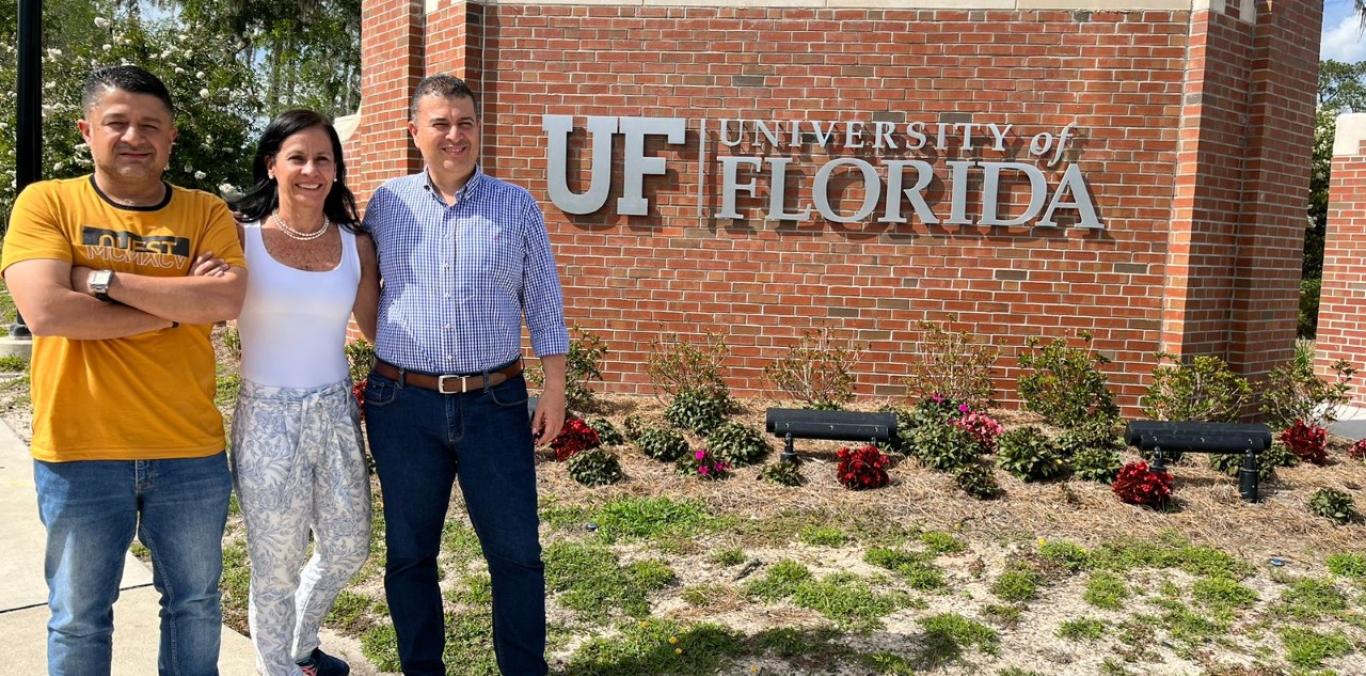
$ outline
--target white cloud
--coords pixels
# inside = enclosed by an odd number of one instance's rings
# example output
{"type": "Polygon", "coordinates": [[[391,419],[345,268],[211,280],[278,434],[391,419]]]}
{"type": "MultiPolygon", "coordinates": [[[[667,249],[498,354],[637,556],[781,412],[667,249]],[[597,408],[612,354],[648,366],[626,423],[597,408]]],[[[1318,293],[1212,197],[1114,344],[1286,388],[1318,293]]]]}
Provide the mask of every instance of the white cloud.
{"type": "Polygon", "coordinates": [[[1335,27],[1325,29],[1321,44],[1321,59],[1330,59],[1348,63],[1355,63],[1366,59],[1366,37],[1362,33],[1362,25],[1360,17],[1354,13],[1342,18],[1335,27]]]}

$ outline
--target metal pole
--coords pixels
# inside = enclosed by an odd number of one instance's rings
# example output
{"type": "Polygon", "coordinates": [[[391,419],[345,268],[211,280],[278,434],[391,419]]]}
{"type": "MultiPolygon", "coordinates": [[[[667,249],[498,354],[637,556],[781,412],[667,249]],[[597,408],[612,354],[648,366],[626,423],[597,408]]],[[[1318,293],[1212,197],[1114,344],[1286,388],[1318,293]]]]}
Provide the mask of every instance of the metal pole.
{"type": "MultiPolygon", "coordinates": [[[[19,0],[18,17],[17,135],[16,156],[16,193],[41,178],[42,136],[42,115],[41,108],[42,86],[42,0],[19,0]]],[[[16,338],[31,338],[31,333],[16,309],[16,321],[10,328],[10,335],[16,338]]]]}

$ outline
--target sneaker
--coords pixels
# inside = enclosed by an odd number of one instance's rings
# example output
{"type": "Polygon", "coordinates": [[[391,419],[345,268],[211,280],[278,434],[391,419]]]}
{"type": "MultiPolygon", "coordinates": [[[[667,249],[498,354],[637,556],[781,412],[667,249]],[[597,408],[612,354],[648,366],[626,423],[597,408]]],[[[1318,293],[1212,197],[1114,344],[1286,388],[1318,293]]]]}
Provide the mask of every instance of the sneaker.
{"type": "Polygon", "coordinates": [[[296,663],[303,676],[349,676],[349,665],[343,660],[326,654],[316,647],[309,657],[296,663]]]}

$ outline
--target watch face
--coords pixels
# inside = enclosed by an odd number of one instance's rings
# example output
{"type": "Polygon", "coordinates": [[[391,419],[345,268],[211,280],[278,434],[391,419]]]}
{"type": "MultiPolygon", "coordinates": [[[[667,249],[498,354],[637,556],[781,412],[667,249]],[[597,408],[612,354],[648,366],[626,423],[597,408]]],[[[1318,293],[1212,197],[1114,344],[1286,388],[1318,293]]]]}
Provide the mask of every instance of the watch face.
{"type": "Polygon", "coordinates": [[[98,270],[91,274],[89,280],[89,284],[92,290],[102,293],[107,291],[113,273],[109,270],[98,270]]]}

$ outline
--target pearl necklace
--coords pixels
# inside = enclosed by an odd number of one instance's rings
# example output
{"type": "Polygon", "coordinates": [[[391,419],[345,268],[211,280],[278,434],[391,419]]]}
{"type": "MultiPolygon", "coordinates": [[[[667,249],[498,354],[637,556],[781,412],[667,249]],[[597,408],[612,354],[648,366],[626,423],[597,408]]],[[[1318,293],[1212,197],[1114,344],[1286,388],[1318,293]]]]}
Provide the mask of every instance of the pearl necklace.
{"type": "Polygon", "coordinates": [[[271,219],[277,229],[292,239],[299,241],[311,241],[322,237],[329,229],[331,225],[331,220],[324,216],[322,227],[315,231],[310,233],[301,232],[290,227],[286,221],[276,212],[271,215],[271,219]]]}

